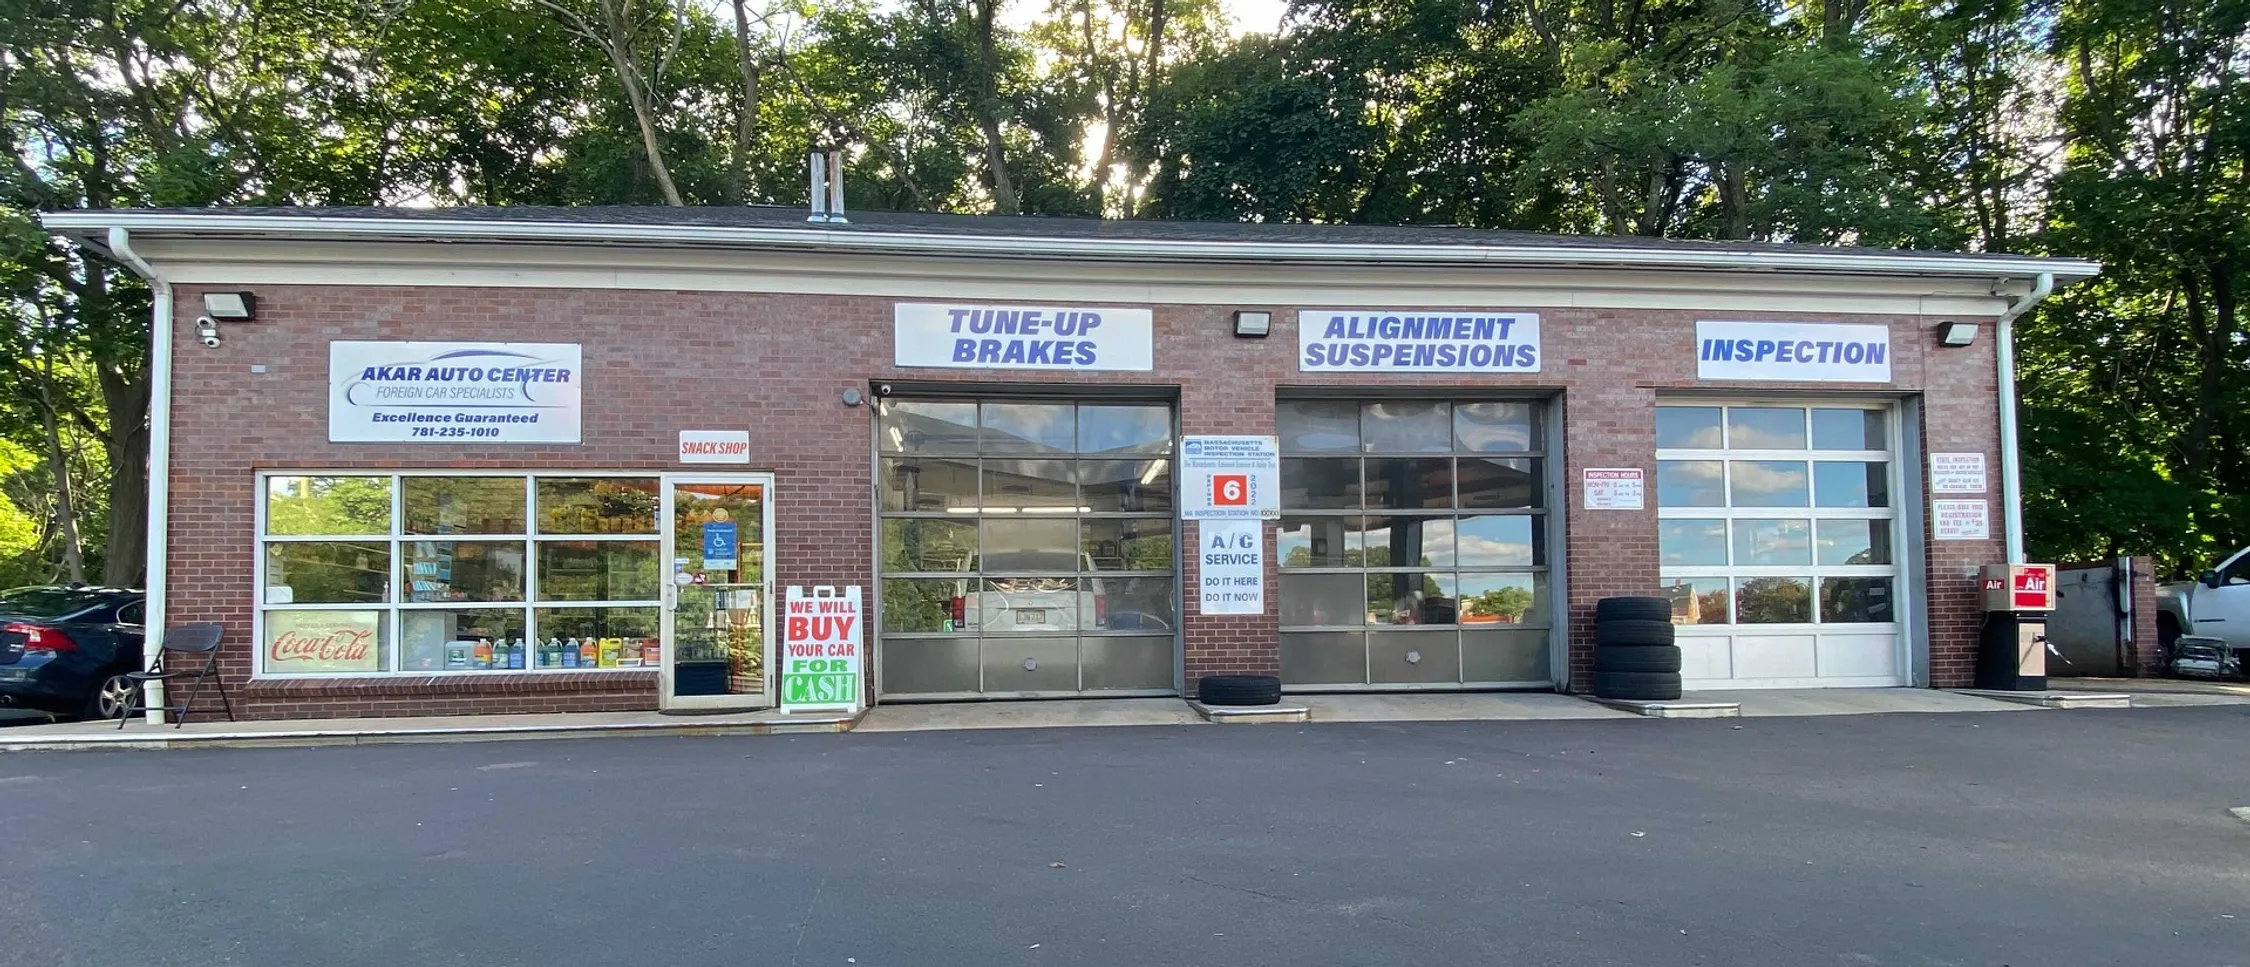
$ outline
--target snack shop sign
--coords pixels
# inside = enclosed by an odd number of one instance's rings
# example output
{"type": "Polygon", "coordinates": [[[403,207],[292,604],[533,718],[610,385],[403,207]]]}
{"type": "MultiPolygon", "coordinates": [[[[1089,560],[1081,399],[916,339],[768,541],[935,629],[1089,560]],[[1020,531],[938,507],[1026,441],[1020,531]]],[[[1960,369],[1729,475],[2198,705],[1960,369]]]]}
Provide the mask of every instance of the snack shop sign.
{"type": "Polygon", "coordinates": [[[859,709],[864,655],[861,587],[791,586],[786,589],[783,616],[781,697],[780,709],[783,713],[839,709],[855,712],[859,709]]]}
{"type": "Polygon", "coordinates": [[[488,443],[580,443],[581,435],[582,351],[578,344],[333,341],[330,346],[329,440],[335,442],[488,443]]]}

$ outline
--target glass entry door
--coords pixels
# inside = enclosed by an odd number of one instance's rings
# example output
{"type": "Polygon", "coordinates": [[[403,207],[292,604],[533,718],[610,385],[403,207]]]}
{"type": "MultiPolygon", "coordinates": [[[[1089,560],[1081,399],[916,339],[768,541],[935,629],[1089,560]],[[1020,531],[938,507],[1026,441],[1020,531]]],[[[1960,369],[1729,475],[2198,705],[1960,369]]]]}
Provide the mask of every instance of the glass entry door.
{"type": "Polygon", "coordinates": [[[667,475],[664,479],[664,544],[667,549],[660,709],[721,711],[763,708],[773,704],[766,662],[772,586],[766,551],[771,543],[771,475],[667,475]]]}

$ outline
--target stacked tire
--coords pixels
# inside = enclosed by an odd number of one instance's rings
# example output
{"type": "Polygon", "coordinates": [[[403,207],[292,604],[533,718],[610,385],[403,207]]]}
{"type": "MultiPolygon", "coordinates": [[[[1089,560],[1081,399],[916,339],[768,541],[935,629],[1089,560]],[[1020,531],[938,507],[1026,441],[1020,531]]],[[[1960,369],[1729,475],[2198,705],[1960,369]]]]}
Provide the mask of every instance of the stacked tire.
{"type": "Polygon", "coordinates": [[[1670,599],[1660,597],[1615,597],[1598,600],[1595,615],[1595,662],[1591,690],[1596,697],[1621,700],[1662,701],[1678,700],[1682,695],[1681,654],[1675,642],[1670,599]]]}

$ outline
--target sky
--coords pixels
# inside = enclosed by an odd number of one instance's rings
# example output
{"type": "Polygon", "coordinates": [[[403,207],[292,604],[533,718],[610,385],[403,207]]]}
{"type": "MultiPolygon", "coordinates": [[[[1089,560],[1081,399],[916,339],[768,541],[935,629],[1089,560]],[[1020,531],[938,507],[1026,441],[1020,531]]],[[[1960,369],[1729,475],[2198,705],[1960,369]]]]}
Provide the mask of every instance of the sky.
{"type": "MultiPolygon", "coordinates": [[[[1219,5],[1231,22],[1230,34],[1237,37],[1250,33],[1275,33],[1288,5],[1288,0],[1219,0],[1219,5]]],[[[1002,9],[1003,18],[1017,28],[1027,27],[1046,11],[1047,5],[1039,0],[1015,0],[1002,9]]]]}
{"type": "Polygon", "coordinates": [[[1232,22],[1232,35],[1239,36],[1246,33],[1274,33],[1281,18],[1287,9],[1287,0],[1221,0],[1221,6],[1226,12],[1232,22]]]}

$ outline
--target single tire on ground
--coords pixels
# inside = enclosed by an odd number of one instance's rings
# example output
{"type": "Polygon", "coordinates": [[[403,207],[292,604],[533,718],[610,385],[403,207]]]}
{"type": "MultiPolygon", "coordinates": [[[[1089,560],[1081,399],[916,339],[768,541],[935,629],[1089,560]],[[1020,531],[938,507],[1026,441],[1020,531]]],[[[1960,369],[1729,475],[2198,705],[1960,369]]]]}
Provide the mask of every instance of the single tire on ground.
{"type": "Polygon", "coordinates": [[[1600,647],[1595,650],[1595,672],[1660,673],[1679,673],[1682,667],[1681,651],[1677,646],[1663,645],[1645,646],[1622,646],[1600,647]]]}
{"type": "Polygon", "coordinates": [[[1595,630],[1597,646],[1636,646],[1671,645],[1675,643],[1674,626],[1668,621],[1623,619],[1597,622],[1595,630]]]}
{"type": "Polygon", "coordinates": [[[1595,672],[1592,683],[1593,692],[1597,697],[1614,699],[1648,701],[1667,701],[1679,699],[1682,695],[1682,677],[1676,673],[1595,672]]]}
{"type": "Polygon", "coordinates": [[[1670,600],[1664,597],[1643,596],[1607,597],[1598,601],[1595,610],[1596,621],[1622,620],[1669,621],[1672,615],[1672,606],[1670,600]]]}
{"type": "Polygon", "coordinates": [[[1235,675],[1204,676],[1198,683],[1198,700],[1206,705],[1235,707],[1275,705],[1280,701],[1280,678],[1273,676],[1235,675]]]}

